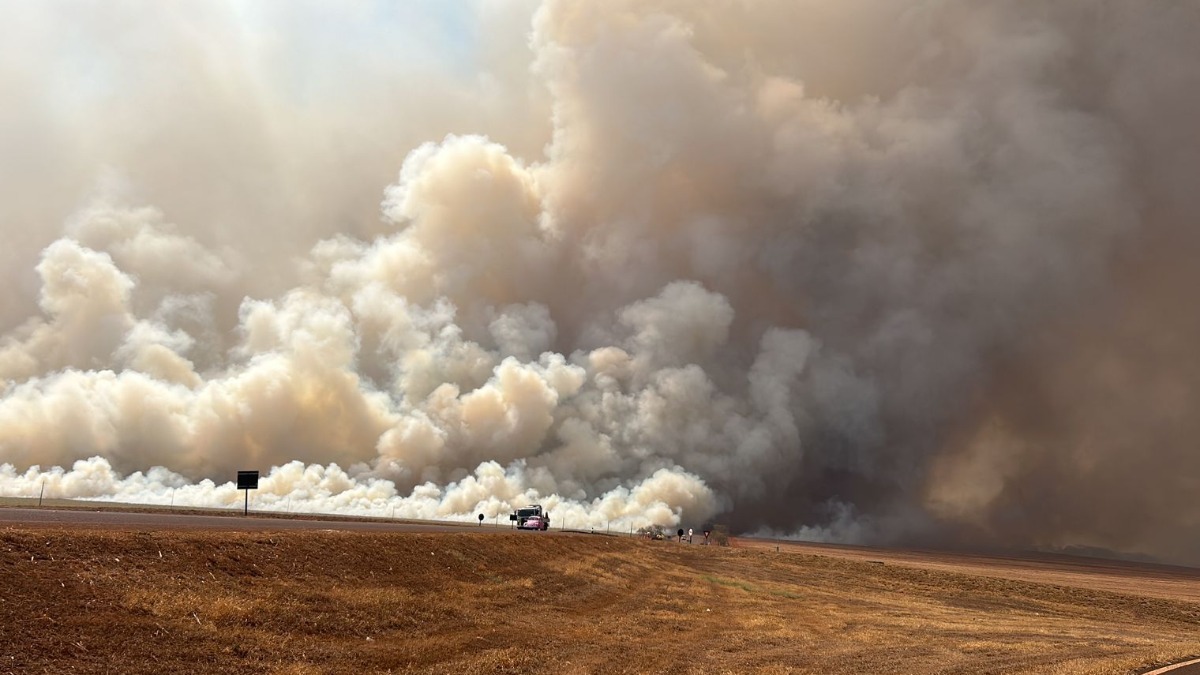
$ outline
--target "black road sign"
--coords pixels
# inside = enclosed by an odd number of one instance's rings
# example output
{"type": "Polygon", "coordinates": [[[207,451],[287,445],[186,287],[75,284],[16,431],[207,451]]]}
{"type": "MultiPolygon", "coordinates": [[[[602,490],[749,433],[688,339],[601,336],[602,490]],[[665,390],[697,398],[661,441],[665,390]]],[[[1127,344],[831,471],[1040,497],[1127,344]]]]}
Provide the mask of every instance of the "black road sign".
{"type": "Polygon", "coordinates": [[[251,471],[237,471],[237,489],[241,490],[258,489],[259,471],[255,470],[251,471]]]}
{"type": "Polygon", "coordinates": [[[237,471],[237,489],[245,490],[244,515],[248,515],[248,494],[250,490],[258,488],[259,472],[256,470],[237,471]]]}

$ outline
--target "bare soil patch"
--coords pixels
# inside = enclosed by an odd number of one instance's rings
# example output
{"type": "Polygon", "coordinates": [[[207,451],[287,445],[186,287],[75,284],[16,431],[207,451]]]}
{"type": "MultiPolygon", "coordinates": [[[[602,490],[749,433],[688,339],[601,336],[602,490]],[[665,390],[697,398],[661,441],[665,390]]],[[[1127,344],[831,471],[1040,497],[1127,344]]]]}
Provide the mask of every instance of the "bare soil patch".
{"type": "Polygon", "coordinates": [[[0,530],[0,673],[606,673],[1128,673],[1200,652],[1200,614],[1194,579],[1175,578],[1177,592],[1163,589],[1145,569],[1115,565],[1104,573],[1123,580],[1113,588],[1025,569],[1018,578],[982,572],[969,566],[941,567],[852,555],[694,546],[599,536],[544,536],[538,533],[407,534],[321,531],[307,532],[122,531],[113,529],[12,527],[0,530]]]}

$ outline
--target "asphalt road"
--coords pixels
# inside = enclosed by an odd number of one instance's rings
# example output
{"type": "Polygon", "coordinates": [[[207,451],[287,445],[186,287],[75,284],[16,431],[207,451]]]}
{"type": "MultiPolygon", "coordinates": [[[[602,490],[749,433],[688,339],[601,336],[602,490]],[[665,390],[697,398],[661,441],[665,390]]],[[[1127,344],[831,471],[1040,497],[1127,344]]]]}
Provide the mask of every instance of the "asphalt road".
{"type": "Polygon", "coordinates": [[[295,517],[270,517],[213,515],[190,513],[167,513],[129,512],[112,509],[93,510],[71,509],[0,508],[0,527],[11,525],[34,526],[86,526],[121,529],[204,529],[252,531],[311,530],[390,532],[505,532],[509,529],[467,524],[447,524],[423,522],[368,521],[295,517]]]}
{"type": "Polygon", "coordinates": [[[1170,666],[1166,666],[1146,673],[1143,675],[1200,675],[1200,659],[1192,659],[1183,663],[1170,666]]]}

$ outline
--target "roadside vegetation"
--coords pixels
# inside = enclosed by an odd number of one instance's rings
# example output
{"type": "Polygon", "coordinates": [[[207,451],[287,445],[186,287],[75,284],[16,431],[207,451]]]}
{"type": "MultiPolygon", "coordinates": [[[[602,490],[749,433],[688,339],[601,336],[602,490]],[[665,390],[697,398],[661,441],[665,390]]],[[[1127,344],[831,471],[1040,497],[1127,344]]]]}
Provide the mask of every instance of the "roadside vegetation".
{"type": "Polygon", "coordinates": [[[1200,652],[1200,604],[1140,591],[1135,571],[1121,592],[869,560],[616,537],[533,533],[401,534],[318,532],[143,532],[28,527],[0,529],[0,673],[456,673],[973,673],[1126,673],[1200,652]]]}

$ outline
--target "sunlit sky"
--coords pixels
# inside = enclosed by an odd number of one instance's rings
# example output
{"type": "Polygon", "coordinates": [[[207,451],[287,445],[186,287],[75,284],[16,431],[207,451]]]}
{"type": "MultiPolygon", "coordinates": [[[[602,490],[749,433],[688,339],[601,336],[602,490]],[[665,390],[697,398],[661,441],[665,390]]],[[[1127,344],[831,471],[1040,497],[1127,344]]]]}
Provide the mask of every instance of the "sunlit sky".
{"type": "Polygon", "coordinates": [[[196,64],[178,56],[193,49],[213,76],[247,76],[296,97],[296,103],[310,96],[328,95],[336,81],[372,79],[382,74],[418,70],[435,70],[441,74],[468,76],[478,68],[479,3],[418,0],[407,2],[256,2],[249,0],[229,0],[223,3],[170,3],[170,9],[152,3],[135,11],[120,11],[103,3],[87,3],[77,12],[62,12],[61,2],[32,7],[30,3],[17,3],[5,13],[11,30],[0,30],[17,49],[0,50],[0,61],[31,74],[53,70],[52,88],[69,101],[84,102],[92,95],[103,95],[120,75],[132,69],[172,77],[188,77],[196,64]],[[34,56],[54,55],[52,63],[32,62],[34,56]]]}

